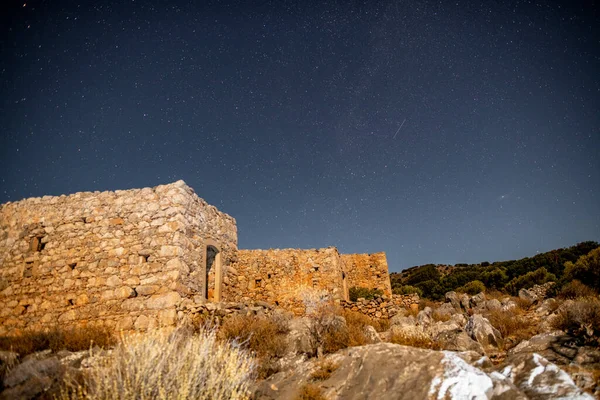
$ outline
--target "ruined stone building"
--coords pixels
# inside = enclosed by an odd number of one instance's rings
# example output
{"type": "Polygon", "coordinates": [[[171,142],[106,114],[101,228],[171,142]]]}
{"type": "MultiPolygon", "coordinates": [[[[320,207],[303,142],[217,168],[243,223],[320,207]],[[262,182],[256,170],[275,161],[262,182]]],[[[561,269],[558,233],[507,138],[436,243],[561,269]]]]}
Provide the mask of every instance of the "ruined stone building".
{"type": "Polygon", "coordinates": [[[182,180],[171,184],[148,188],[109,192],[87,192],[58,196],[47,196],[6,203],[0,206],[0,335],[31,328],[102,323],[118,329],[141,329],[175,324],[179,304],[187,298],[197,303],[222,301],[241,302],[263,301],[297,312],[301,311],[300,297],[306,289],[325,289],[336,300],[348,299],[348,289],[354,286],[380,289],[387,295],[392,294],[385,253],[341,255],[336,248],[268,250],[238,250],[236,220],[198,197],[182,180]]]}

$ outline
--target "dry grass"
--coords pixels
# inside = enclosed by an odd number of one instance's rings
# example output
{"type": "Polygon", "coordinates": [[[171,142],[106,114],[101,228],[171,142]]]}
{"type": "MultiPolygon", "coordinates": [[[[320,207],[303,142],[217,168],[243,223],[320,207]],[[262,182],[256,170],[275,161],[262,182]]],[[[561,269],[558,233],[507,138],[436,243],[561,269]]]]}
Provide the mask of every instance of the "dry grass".
{"type": "Polygon", "coordinates": [[[440,313],[436,310],[434,310],[432,314],[432,318],[434,322],[445,322],[450,320],[451,319],[451,315],[449,314],[444,314],[440,313]]]}
{"type": "Polygon", "coordinates": [[[429,307],[433,309],[437,308],[440,304],[441,303],[437,302],[424,298],[421,298],[419,302],[419,310],[422,310],[426,308],[427,307],[429,307]]]}
{"type": "Polygon", "coordinates": [[[338,365],[329,360],[318,363],[315,370],[311,375],[310,379],[313,381],[323,381],[328,379],[331,375],[338,367],[338,365]]]}
{"type": "Polygon", "coordinates": [[[527,310],[531,307],[533,303],[531,300],[525,299],[518,297],[512,296],[511,298],[517,305],[517,307],[523,310],[527,310]]]}
{"type": "Polygon", "coordinates": [[[573,280],[562,287],[557,297],[564,299],[573,299],[589,297],[593,297],[597,294],[593,289],[588,286],[577,280],[573,280]]]}
{"type": "Polygon", "coordinates": [[[106,327],[89,327],[87,328],[74,328],[64,329],[54,328],[48,331],[26,331],[18,336],[10,336],[0,337],[0,350],[11,351],[18,353],[21,357],[30,354],[44,350],[49,349],[55,352],[62,350],[75,351],[89,350],[93,346],[97,346],[103,348],[107,348],[116,344],[116,338],[106,327]]]}
{"type": "Polygon", "coordinates": [[[534,328],[525,316],[523,310],[517,308],[509,311],[499,310],[487,311],[484,316],[489,320],[492,325],[501,333],[504,338],[514,337],[518,341],[530,338],[535,334],[534,328]]]}
{"type": "Polygon", "coordinates": [[[577,299],[572,305],[567,308],[562,308],[552,322],[553,327],[557,329],[563,330],[581,342],[587,344],[596,345],[600,345],[600,300],[596,297],[577,299]]]}
{"type": "Polygon", "coordinates": [[[401,333],[395,333],[391,336],[390,341],[391,343],[414,347],[428,349],[441,350],[441,346],[436,342],[431,339],[428,335],[423,332],[415,330],[413,331],[405,331],[401,333]]]}
{"type": "Polygon", "coordinates": [[[265,378],[279,371],[273,360],[286,354],[287,340],[286,336],[289,331],[286,322],[273,318],[250,316],[233,316],[224,320],[218,332],[219,338],[227,340],[234,340],[254,353],[259,360],[258,374],[259,378],[265,378]]]}
{"type": "Polygon", "coordinates": [[[64,400],[84,399],[88,400],[131,399],[248,399],[253,378],[254,362],[248,352],[229,342],[218,341],[214,331],[207,331],[191,334],[178,329],[170,334],[164,331],[158,331],[124,337],[114,350],[107,356],[98,360],[97,365],[89,369],[83,379],[83,384],[67,378],[59,399],[64,400]]]}
{"type": "Polygon", "coordinates": [[[298,394],[294,400],[328,400],[323,395],[321,389],[317,386],[313,384],[306,384],[302,386],[298,394]]]}
{"type": "Polygon", "coordinates": [[[218,332],[219,339],[234,340],[246,346],[260,358],[267,356],[284,356],[286,348],[286,335],[289,331],[286,325],[270,318],[251,316],[234,316],[224,320],[218,332]]]}

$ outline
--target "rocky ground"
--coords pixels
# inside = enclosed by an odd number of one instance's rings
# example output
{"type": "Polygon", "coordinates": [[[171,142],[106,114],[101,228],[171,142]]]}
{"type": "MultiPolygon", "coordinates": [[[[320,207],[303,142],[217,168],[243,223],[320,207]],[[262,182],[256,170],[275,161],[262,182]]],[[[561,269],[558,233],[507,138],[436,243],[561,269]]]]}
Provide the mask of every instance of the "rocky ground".
{"type": "MultiPolygon", "coordinates": [[[[398,313],[389,322],[389,329],[378,332],[371,326],[364,326],[364,336],[369,344],[345,348],[327,355],[315,347],[315,324],[325,322],[308,317],[287,319],[288,330],[285,356],[277,358],[277,372],[255,383],[253,397],[257,399],[587,399],[600,398],[598,382],[600,367],[600,351],[596,346],[582,344],[562,331],[553,328],[552,320],[566,307],[572,303],[543,298],[533,291],[524,291],[519,298],[485,296],[482,292],[474,296],[449,292],[444,302],[398,313]],[[521,321],[512,331],[497,322],[498,315],[521,321]]],[[[90,352],[39,352],[22,358],[11,352],[0,352],[0,372],[4,372],[0,399],[27,399],[52,398],[65,371],[86,371],[111,350],[97,350],[90,352]]],[[[327,323],[343,329],[346,323],[343,317],[332,316],[327,323]]]]}

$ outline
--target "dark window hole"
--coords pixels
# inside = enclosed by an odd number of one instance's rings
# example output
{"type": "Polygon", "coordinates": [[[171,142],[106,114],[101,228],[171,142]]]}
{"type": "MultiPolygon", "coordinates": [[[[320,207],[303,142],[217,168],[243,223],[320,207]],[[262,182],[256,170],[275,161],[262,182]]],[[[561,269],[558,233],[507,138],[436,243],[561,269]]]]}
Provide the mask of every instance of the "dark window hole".
{"type": "Polygon", "coordinates": [[[69,265],[70,269],[73,270],[76,268],[77,264],[78,263],[72,263],[70,264],[69,265]]]}

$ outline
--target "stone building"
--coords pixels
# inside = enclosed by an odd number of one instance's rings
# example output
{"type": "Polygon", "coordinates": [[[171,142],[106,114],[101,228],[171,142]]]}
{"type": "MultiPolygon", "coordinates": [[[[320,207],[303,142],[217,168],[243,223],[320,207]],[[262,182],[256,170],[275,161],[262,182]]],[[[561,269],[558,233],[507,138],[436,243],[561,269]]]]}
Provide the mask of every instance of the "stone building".
{"type": "Polygon", "coordinates": [[[174,183],[150,188],[108,192],[88,192],[28,199],[0,205],[0,334],[14,333],[26,328],[36,329],[51,326],[104,324],[117,329],[143,329],[174,324],[177,319],[177,307],[185,298],[197,303],[227,301],[243,302],[263,301],[300,313],[302,292],[308,289],[326,290],[335,300],[348,300],[348,288],[355,286],[376,288],[391,296],[391,289],[385,253],[341,255],[334,247],[322,249],[238,250],[236,220],[198,197],[182,180],[174,183]]]}

